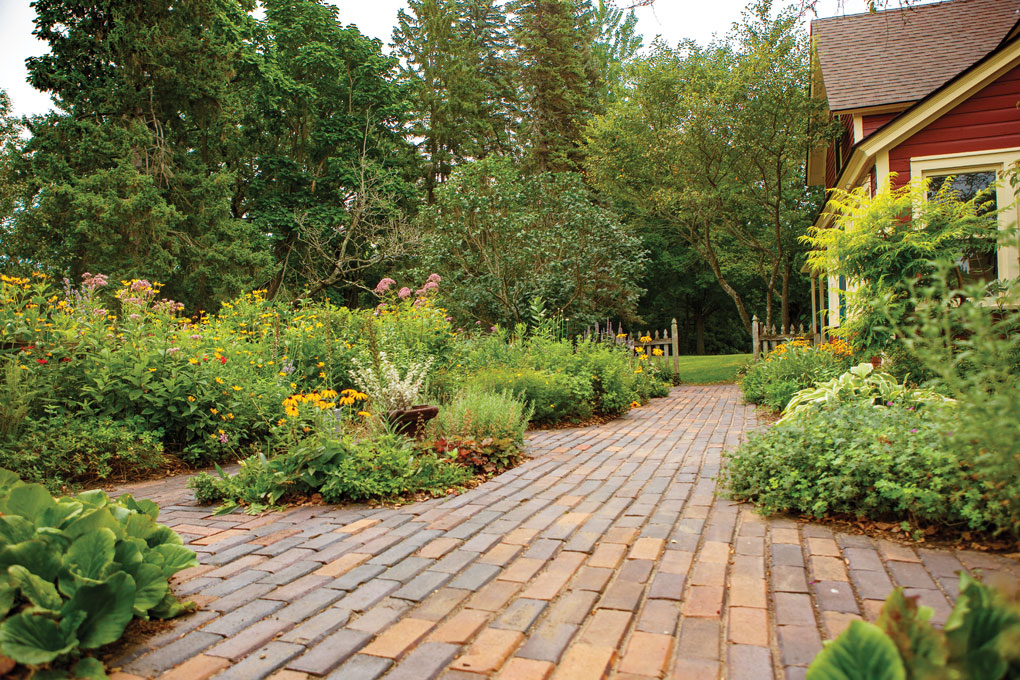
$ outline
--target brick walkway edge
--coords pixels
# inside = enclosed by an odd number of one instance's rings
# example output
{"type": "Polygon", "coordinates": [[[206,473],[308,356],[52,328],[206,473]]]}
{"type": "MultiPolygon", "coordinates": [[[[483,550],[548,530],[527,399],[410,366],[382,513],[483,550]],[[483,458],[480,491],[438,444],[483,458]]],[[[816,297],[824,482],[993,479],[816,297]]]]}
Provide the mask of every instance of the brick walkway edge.
{"type": "Polygon", "coordinates": [[[182,680],[270,678],[288,680],[324,677],[346,680],[600,679],[801,678],[824,639],[837,635],[853,618],[873,618],[895,583],[936,610],[935,621],[944,621],[956,594],[957,570],[999,570],[1020,576],[1019,563],[983,553],[933,550],[838,533],[821,526],[758,517],[750,507],[715,497],[722,449],[735,446],[757,422],[735,386],[677,387],[669,395],[603,426],[533,433],[529,438],[530,461],[464,494],[391,509],[316,506],[253,517],[237,514],[213,518],[212,509],[197,506],[182,477],[134,485],[122,489],[161,503],[161,520],[176,529],[199,555],[200,566],[177,575],[175,591],[200,603],[201,609],[118,659],[115,680],[156,677],[182,680]]]}

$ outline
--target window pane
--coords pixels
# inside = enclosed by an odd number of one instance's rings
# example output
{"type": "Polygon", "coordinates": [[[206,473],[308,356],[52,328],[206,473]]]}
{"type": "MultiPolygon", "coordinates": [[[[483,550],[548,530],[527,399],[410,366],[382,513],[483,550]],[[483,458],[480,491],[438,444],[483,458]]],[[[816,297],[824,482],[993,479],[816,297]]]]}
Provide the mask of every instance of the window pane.
{"type": "MultiPolygon", "coordinates": [[[[948,175],[931,176],[928,192],[929,199],[934,199],[941,189],[952,193],[960,201],[970,201],[981,194],[979,210],[980,214],[985,214],[994,220],[997,207],[997,200],[993,186],[996,180],[996,171],[983,171],[948,175]]],[[[994,280],[998,277],[997,254],[994,250],[986,251],[975,249],[965,253],[959,264],[965,283],[994,280]]]]}

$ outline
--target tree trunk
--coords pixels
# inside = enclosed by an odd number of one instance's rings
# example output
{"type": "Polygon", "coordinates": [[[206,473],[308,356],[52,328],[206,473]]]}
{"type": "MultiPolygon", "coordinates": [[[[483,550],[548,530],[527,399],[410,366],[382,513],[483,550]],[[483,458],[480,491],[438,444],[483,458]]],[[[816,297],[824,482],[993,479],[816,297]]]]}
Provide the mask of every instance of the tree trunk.
{"type": "Polygon", "coordinates": [[[792,268],[788,259],[784,264],[784,268],[782,274],[782,289],[781,308],[782,322],[784,330],[792,330],[792,324],[789,301],[790,293],[790,284],[792,277],[792,268]]]}

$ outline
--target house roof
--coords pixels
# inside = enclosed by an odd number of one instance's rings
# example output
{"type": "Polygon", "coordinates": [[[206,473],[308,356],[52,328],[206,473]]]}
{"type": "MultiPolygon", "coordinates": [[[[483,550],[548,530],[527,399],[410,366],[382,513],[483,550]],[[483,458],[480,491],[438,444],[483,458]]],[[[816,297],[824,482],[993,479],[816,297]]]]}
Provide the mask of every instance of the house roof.
{"type": "Polygon", "coordinates": [[[872,13],[841,16],[812,21],[811,29],[830,112],[913,102],[919,100],[971,66],[999,45],[1020,20],[1020,0],[950,0],[933,4],[915,5],[872,13]]]}

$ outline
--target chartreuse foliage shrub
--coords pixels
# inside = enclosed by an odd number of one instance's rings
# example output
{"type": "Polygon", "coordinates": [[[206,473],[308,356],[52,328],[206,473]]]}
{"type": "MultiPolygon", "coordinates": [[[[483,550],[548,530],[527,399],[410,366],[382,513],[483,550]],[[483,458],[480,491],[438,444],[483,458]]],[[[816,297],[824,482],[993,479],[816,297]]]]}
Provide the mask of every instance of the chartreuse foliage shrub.
{"type": "MultiPolygon", "coordinates": [[[[153,502],[125,495],[112,502],[103,491],[89,491],[74,497],[53,498],[42,485],[25,483],[9,470],[0,470],[0,637],[0,652],[17,662],[35,668],[68,666],[85,653],[118,640],[132,618],[170,618],[187,610],[169,590],[168,579],[178,571],[198,564],[193,551],[183,546],[179,535],[157,522],[158,508],[153,502]]],[[[74,665],[74,677],[104,677],[99,661],[85,657],[74,665]]]]}
{"type": "Polygon", "coordinates": [[[762,432],[752,433],[745,444],[728,454],[723,479],[732,497],[753,502],[766,514],[789,512],[818,518],[839,515],[987,531],[1002,530],[1009,519],[1002,507],[988,502],[981,482],[975,479],[973,462],[956,457],[947,442],[957,416],[956,407],[930,405],[920,409],[899,405],[878,407],[859,402],[839,402],[820,408],[807,410],[762,432]]]}
{"type": "Polygon", "coordinates": [[[974,252],[993,252],[999,235],[996,217],[988,214],[994,191],[985,191],[965,202],[953,188],[953,182],[946,182],[931,196],[931,179],[914,180],[894,189],[891,176],[873,197],[869,186],[852,190],[833,189],[829,197],[837,220],[831,228],[810,228],[804,240],[809,246],[808,261],[815,269],[855,283],[854,290],[845,292],[846,313],[840,327],[834,331],[844,338],[850,339],[870,356],[897,345],[903,324],[909,325],[920,301],[910,291],[921,281],[923,286],[951,275],[955,281],[965,277],[959,266],[974,252]]]}
{"type": "Polygon", "coordinates": [[[794,340],[777,347],[758,362],[750,363],[744,370],[739,383],[746,401],[778,411],[782,410],[793,396],[801,390],[812,387],[819,382],[835,378],[849,369],[854,352],[851,346],[839,339],[814,348],[805,340],[794,340]]]}
{"type": "Polygon", "coordinates": [[[1018,677],[1020,670],[1020,605],[1015,591],[1011,596],[984,584],[963,572],[960,577],[960,596],[942,631],[929,624],[933,612],[930,608],[918,606],[916,597],[905,596],[902,588],[898,588],[888,597],[876,624],[856,620],[836,639],[826,644],[807,671],[807,680],[999,680],[1018,677]]]}

